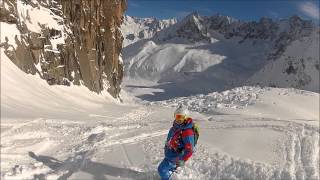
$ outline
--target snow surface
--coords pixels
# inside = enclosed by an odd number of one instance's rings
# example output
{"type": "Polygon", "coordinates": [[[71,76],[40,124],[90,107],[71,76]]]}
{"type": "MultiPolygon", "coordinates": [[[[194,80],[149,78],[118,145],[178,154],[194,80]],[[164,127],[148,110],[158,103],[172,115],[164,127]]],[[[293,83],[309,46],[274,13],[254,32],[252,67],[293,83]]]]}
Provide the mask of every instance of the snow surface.
{"type": "Polygon", "coordinates": [[[162,89],[162,93],[140,95],[139,98],[146,100],[163,100],[172,98],[176,96],[187,96],[202,93],[207,93],[229,89],[233,87],[241,86],[245,80],[260,70],[267,62],[266,51],[270,50],[271,44],[266,41],[260,40],[248,40],[243,43],[239,44],[237,39],[226,39],[222,37],[209,44],[203,43],[189,43],[169,42],[157,44],[151,40],[143,40],[126,47],[122,50],[126,77],[123,86],[127,91],[134,92],[136,88],[162,89]],[[142,86],[137,83],[134,82],[141,80],[157,82],[152,86],[142,86]]]}
{"type": "Polygon", "coordinates": [[[17,38],[17,40],[21,41],[20,36],[20,32],[17,28],[16,24],[10,24],[2,22],[0,22],[0,31],[1,43],[7,42],[8,40],[8,44],[12,45],[16,50],[17,46],[15,38],[17,38]]]}
{"type": "Polygon", "coordinates": [[[6,56],[1,49],[1,179],[160,179],[155,170],[163,157],[164,139],[172,123],[173,108],[179,103],[185,103],[192,111],[191,115],[200,125],[200,137],[196,151],[190,161],[173,175],[173,179],[309,179],[319,179],[319,93],[290,89],[248,87],[240,87],[219,93],[215,92],[205,95],[198,95],[184,98],[180,97],[164,101],[141,104],[135,104],[129,99],[136,100],[130,96],[130,92],[121,92],[126,103],[120,103],[105,94],[98,95],[80,86],[65,87],[61,86],[49,86],[37,76],[28,75],[18,69],[6,56]]]}

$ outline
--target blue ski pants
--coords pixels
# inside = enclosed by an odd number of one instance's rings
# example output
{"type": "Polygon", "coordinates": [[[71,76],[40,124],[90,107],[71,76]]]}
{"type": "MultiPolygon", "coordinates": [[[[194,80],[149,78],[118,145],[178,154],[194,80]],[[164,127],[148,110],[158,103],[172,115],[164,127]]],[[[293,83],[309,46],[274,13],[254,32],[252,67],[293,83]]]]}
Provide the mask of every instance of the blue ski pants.
{"type": "Polygon", "coordinates": [[[161,178],[161,180],[170,180],[170,178],[173,172],[176,168],[177,167],[176,164],[170,161],[166,158],[159,164],[158,168],[158,172],[161,178]]]}

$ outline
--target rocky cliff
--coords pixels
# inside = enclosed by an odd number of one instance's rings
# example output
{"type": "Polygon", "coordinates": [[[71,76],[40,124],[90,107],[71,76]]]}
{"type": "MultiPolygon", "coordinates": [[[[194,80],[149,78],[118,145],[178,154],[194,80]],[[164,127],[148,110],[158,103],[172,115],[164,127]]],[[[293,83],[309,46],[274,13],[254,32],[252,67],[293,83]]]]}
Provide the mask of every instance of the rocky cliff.
{"type": "Polygon", "coordinates": [[[119,57],[121,51],[123,38],[119,29],[123,19],[122,15],[126,9],[126,0],[76,0],[72,1],[60,0],[53,1],[37,0],[28,1],[22,0],[3,0],[1,4],[1,12],[0,16],[1,26],[1,47],[9,58],[21,69],[27,73],[34,74],[38,74],[50,84],[67,85],[84,85],[93,91],[99,93],[105,89],[113,96],[118,98],[120,90],[120,85],[123,74],[123,68],[122,61],[119,57]]]}

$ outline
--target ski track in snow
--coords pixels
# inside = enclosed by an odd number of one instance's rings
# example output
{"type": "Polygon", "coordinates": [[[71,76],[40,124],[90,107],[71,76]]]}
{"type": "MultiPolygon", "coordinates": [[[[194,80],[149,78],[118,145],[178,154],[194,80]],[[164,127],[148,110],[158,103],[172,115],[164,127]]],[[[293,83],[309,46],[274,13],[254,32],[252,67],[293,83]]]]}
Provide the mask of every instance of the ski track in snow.
{"type": "MultiPolygon", "coordinates": [[[[202,128],[202,132],[208,129],[226,129],[249,128],[255,128],[270,129],[281,132],[286,134],[288,139],[286,153],[286,163],[284,167],[275,167],[263,163],[239,159],[220,152],[213,154],[205,149],[209,148],[200,142],[200,144],[194,156],[187,164],[187,166],[176,175],[175,175],[177,179],[316,179],[319,177],[318,164],[319,160],[318,151],[318,143],[319,137],[317,129],[303,124],[288,122],[279,122],[279,120],[275,120],[269,119],[268,122],[275,122],[275,125],[265,123],[258,120],[248,122],[244,121],[224,122],[216,123],[212,126],[202,128]]],[[[149,140],[145,147],[146,151],[151,151],[150,156],[162,157],[158,149],[161,149],[163,144],[159,145],[158,141],[149,140]]],[[[162,159],[155,159],[154,164],[158,164],[156,162],[162,159]]]]}
{"type": "MultiPolygon", "coordinates": [[[[267,178],[286,179],[315,179],[319,177],[318,164],[319,160],[318,150],[319,142],[319,138],[318,129],[309,125],[291,122],[279,122],[279,120],[267,120],[262,121],[258,121],[251,121],[249,124],[246,120],[245,123],[239,123],[239,121],[236,121],[230,125],[225,125],[219,126],[207,127],[209,129],[217,129],[224,128],[222,129],[235,128],[266,128],[282,132],[286,134],[288,138],[288,144],[286,150],[286,163],[284,168],[278,173],[275,169],[272,177],[257,177],[253,179],[259,178],[263,179],[267,178]],[[274,122],[274,124],[270,124],[270,122],[274,122]],[[263,122],[268,121],[268,123],[263,122]]],[[[246,179],[251,177],[242,177],[246,179]]]]}
{"type": "MultiPolygon", "coordinates": [[[[26,178],[27,179],[46,178],[61,179],[69,177],[73,174],[86,168],[97,151],[104,149],[105,151],[116,146],[120,146],[125,156],[129,169],[138,169],[146,174],[139,174],[131,179],[158,179],[156,171],[158,163],[163,159],[163,141],[171,121],[150,121],[151,117],[155,110],[148,107],[141,107],[134,110],[129,113],[109,121],[96,122],[98,124],[87,126],[81,122],[56,121],[45,119],[37,119],[23,123],[5,132],[0,136],[4,139],[14,135],[21,138],[31,131],[48,132],[48,137],[39,137],[39,142],[43,138],[49,139],[52,144],[59,144],[62,138],[66,147],[57,149],[56,154],[65,154],[62,152],[71,152],[63,163],[57,163],[55,168],[47,164],[39,162],[24,165],[12,164],[12,169],[1,175],[6,179],[26,178]],[[137,168],[131,160],[126,148],[124,144],[136,144],[143,147],[144,155],[150,163],[149,165],[143,165],[137,168]]],[[[181,169],[174,175],[173,179],[317,179],[319,176],[318,166],[319,160],[318,149],[319,151],[319,137],[318,128],[307,124],[288,121],[281,121],[273,119],[252,119],[243,120],[229,120],[225,121],[221,120],[216,121],[212,120],[200,122],[201,130],[205,131],[223,129],[231,129],[252,128],[269,129],[283,133],[288,138],[284,156],[287,163],[282,167],[274,167],[265,163],[246,159],[242,159],[220,151],[215,152],[209,151],[205,143],[200,141],[195,154],[191,160],[187,163],[185,168],[181,169]]],[[[13,148],[19,148],[18,142],[14,142],[9,146],[5,140],[2,144],[3,148],[2,155],[6,158],[10,159],[6,150],[6,146],[13,148]]],[[[41,154],[42,150],[37,150],[34,154],[41,154]]],[[[51,148],[55,147],[50,144],[51,148]]],[[[24,140],[28,140],[27,136],[24,140]]]]}

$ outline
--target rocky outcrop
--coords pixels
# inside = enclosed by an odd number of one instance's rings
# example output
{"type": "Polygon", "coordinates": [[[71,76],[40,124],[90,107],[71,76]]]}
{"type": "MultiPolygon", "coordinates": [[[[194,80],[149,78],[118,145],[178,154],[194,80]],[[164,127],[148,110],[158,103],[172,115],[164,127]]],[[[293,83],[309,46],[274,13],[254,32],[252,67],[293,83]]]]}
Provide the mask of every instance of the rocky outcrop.
{"type": "Polygon", "coordinates": [[[118,97],[123,74],[123,67],[121,59],[119,57],[121,51],[123,38],[119,29],[123,19],[122,15],[126,9],[126,0],[100,0],[50,1],[40,0],[34,1],[12,0],[2,0],[0,22],[5,32],[1,32],[1,36],[6,38],[1,38],[1,46],[7,55],[19,68],[28,73],[34,74],[38,74],[50,84],[68,85],[73,84],[78,85],[83,84],[91,90],[99,93],[105,89],[114,97],[118,97]],[[8,32],[11,28],[15,32],[8,32]]]}
{"type": "Polygon", "coordinates": [[[207,29],[203,27],[204,21],[204,19],[195,12],[195,13],[192,14],[188,16],[184,19],[182,20],[181,25],[177,30],[177,37],[184,38],[191,40],[192,42],[203,41],[203,40],[209,42],[210,42],[210,37],[207,36],[207,29]]]}

